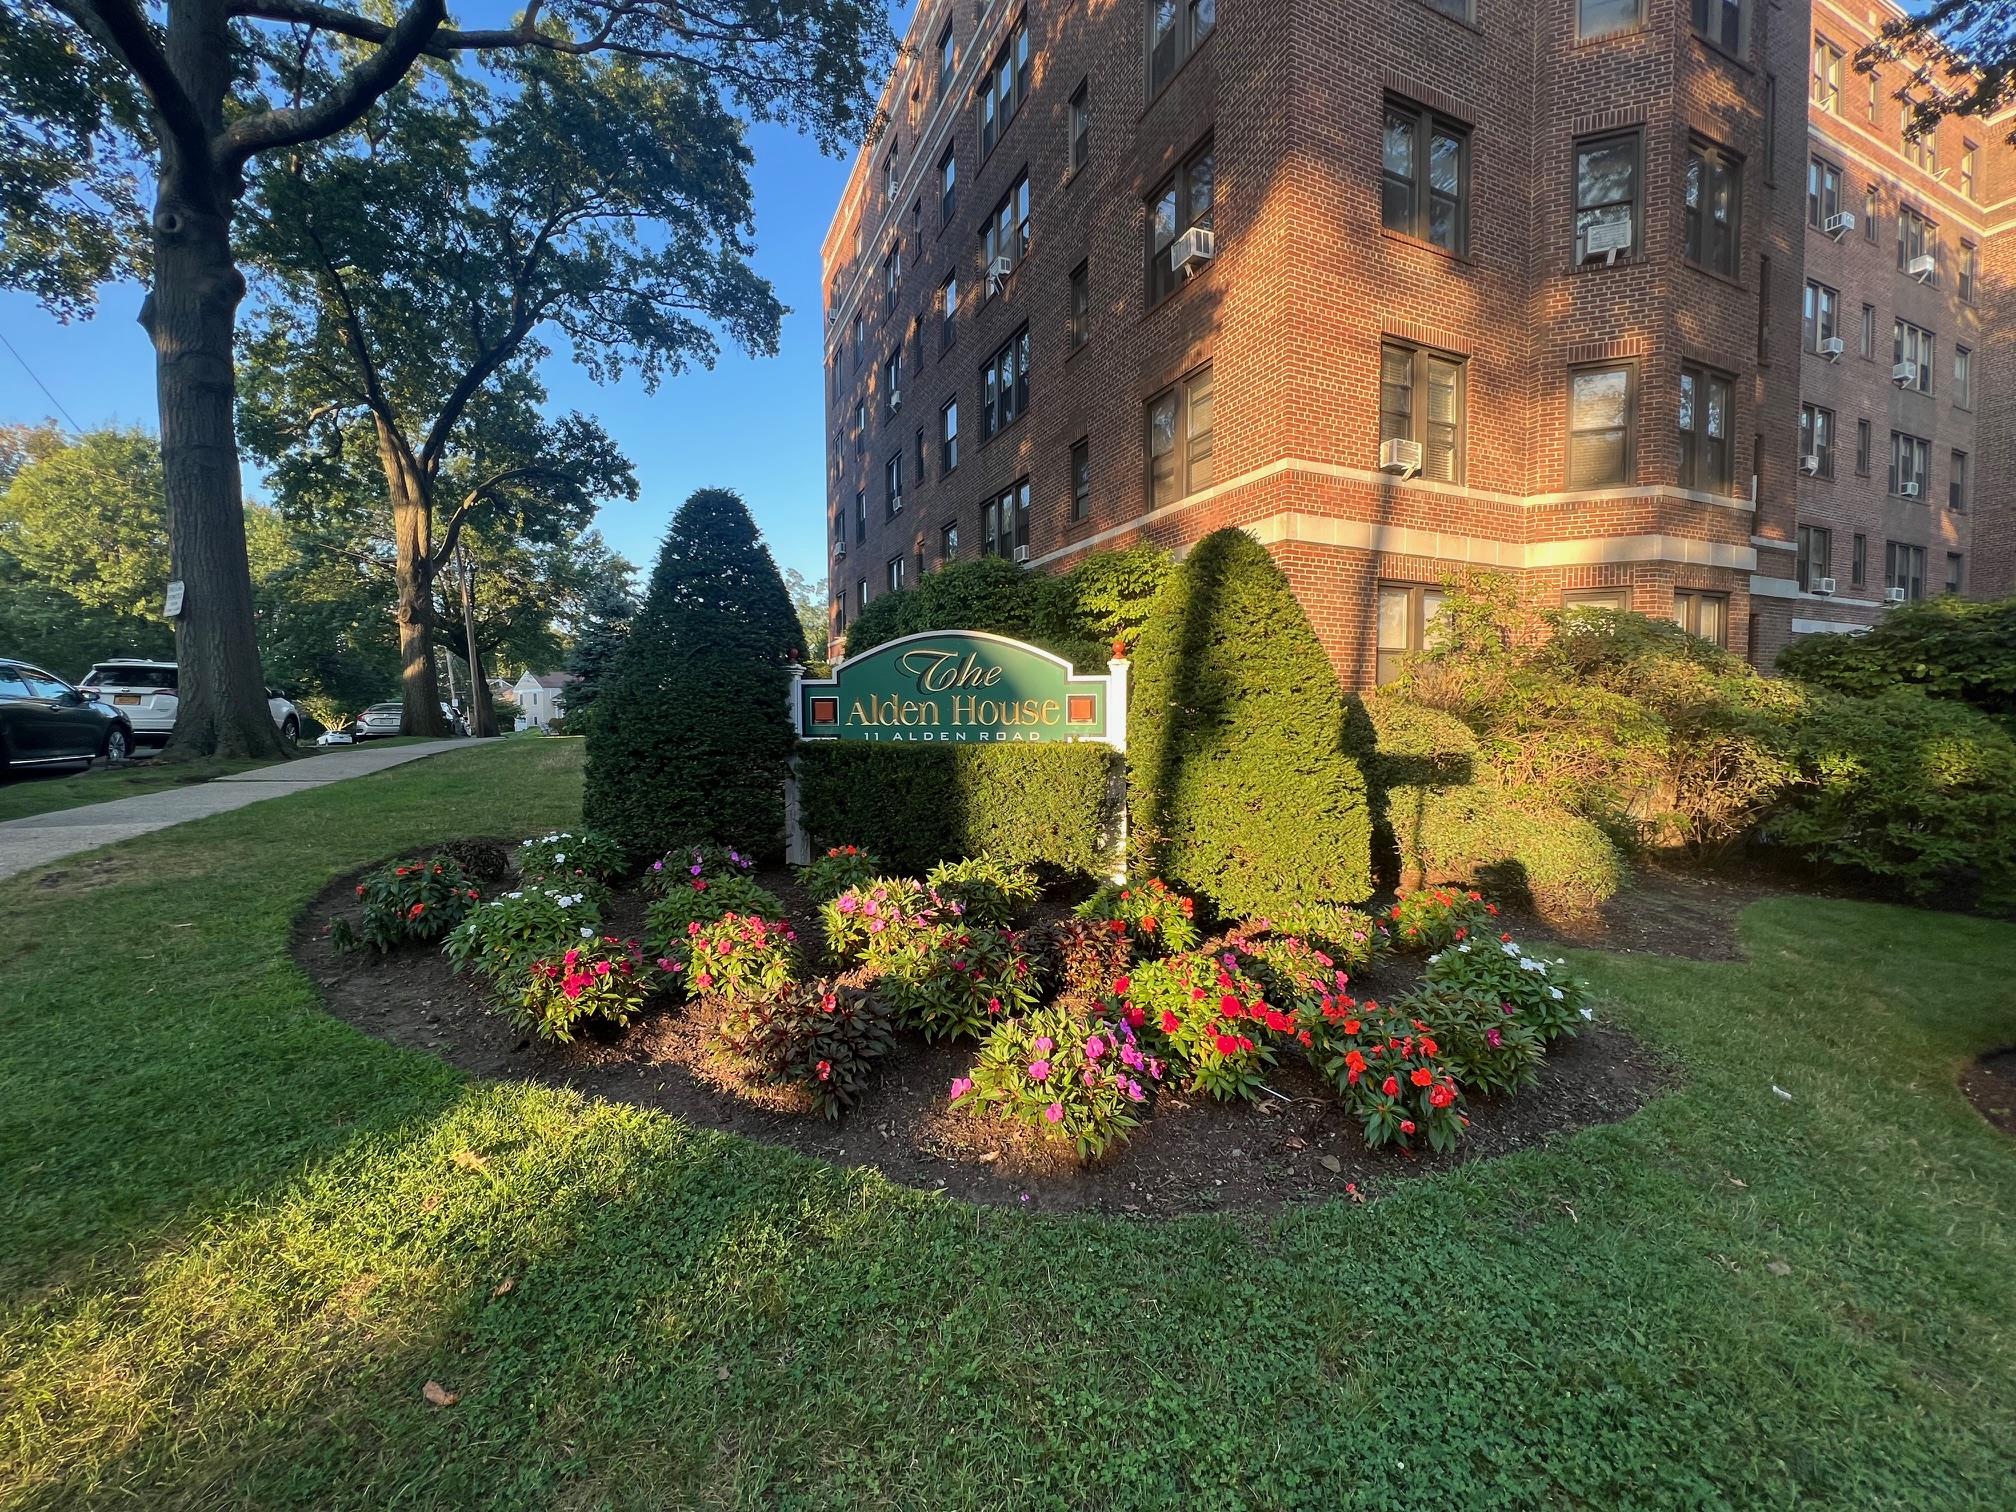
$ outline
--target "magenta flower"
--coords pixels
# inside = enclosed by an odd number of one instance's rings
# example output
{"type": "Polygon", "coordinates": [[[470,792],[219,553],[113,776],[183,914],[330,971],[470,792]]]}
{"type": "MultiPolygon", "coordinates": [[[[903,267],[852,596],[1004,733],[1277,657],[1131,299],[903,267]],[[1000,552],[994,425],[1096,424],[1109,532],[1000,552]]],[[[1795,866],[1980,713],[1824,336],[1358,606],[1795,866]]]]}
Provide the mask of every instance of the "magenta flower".
{"type": "Polygon", "coordinates": [[[1127,1094],[1132,1102],[1139,1103],[1145,1100],[1144,1091],[1137,1080],[1129,1079],[1127,1083],[1127,1094]]]}
{"type": "Polygon", "coordinates": [[[1054,1047],[1054,1042],[1047,1036],[1040,1036],[1033,1042],[1033,1049],[1040,1055],[1047,1055],[1054,1047]]]}
{"type": "Polygon", "coordinates": [[[1044,1109],[1044,1117],[1050,1124],[1056,1124],[1062,1121],[1064,1111],[1060,1103],[1053,1102],[1044,1109]]]}
{"type": "Polygon", "coordinates": [[[1103,1056],[1107,1048],[1106,1042],[1096,1034],[1088,1038],[1085,1048],[1085,1052],[1088,1059],[1096,1061],[1103,1056]]]}
{"type": "Polygon", "coordinates": [[[951,1084],[950,1099],[955,1101],[971,1091],[974,1085],[973,1079],[962,1076],[954,1079],[951,1084]]]}
{"type": "Polygon", "coordinates": [[[988,1004],[988,1011],[990,1015],[998,1014],[1003,1010],[999,997],[990,997],[988,1004]]]}
{"type": "Polygon", "coordinates": [[[1032,1080],[1040,1082],[1046,1079],[1050,1070],[1049,1060],[1039,1059],[1032,1062],[1027,1069],[1029,1075],[1032,1080]]]}
{"type": "Polygon", "coordinates": [[[850,915],[854,913],[858,906],[858,902],[853,896],[843,896],[838,900],[837,909],[843,914],[850,915]]]}
{"type": "Polygon", "coordinates": [[[1495,1027],[1486,1030],[1486,1041],[1494,1048],[1501,1047],[1503,1038],[1502,1032],[1495,1027]]]}

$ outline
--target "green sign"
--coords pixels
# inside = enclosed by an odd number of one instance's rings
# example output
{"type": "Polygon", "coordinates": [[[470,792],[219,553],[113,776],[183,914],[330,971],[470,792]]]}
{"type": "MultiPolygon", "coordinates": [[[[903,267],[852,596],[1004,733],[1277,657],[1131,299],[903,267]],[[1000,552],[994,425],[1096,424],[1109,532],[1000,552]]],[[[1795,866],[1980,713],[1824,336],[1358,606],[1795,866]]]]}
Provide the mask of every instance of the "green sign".
{"type": "Polygon", "coordinates": [[[920,743],[991,743],[1093,741],[1124,749],[1126,663],[1113,662],[1108,674],[1079,676],[1065,660],[1028,644],[984,632],[942,631],[905,636],[840,662],[832,678],[800,680],[794,705],[799,733],[804,739],[920,743]]]}

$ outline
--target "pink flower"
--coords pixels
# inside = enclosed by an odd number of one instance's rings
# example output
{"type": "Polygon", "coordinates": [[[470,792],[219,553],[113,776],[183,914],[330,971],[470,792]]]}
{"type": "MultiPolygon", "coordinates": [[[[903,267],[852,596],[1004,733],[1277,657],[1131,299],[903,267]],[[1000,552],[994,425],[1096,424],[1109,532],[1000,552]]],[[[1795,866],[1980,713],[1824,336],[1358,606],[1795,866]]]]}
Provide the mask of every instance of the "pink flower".
{"type": "Polygon", "coordinates": [[[1146,1096],[1138,1081],[1129,1079],[1126,1085],[1127,1089],[1127,1094],[1131,1101],[1138,1103],[1142,1102],[1146,1096]]]}
{"type": "Polygon", "coordinates": [[[1086,1042],[1085,1051],[1088,1059],[1095,1061],[1102,1057],[1107,1048],[1106,1042],[1099,1035],[1092,1035],[1086,1042]]]}
{"type": "Polygon", "coordinates": [[[1123,1063],[1131,1069],[1140,1069],[1144,1064],[1144,1056],[1134,1044],[1128,1044],[1121,1049],[1120,1053],[1123,1063]]]}
{"type": "Polygon", "coordinates": [[[988,1011],[990,1015],[998,1014],[1003,1010],[999,997],[991,997],[988,1003],[988,1011]]]}
{"type": "Polygon", "coordinates": [[[965,1095],[972,1090],[974,1083],[970,1077],[955,1077],[951,1084],[950,1093],[950,1099],[955,1101],[965,1095]]]}
{"type": "Polygon", "coordinates": [[[1056,1124],[1062,1121],[1064,1113],[1061,1103],[1053,1102],[1044,1109],[1044,1117],[1050,1124],[1056,1124]]]}
{"type": "Polygon", "coordinates": [[[1040,1082],[1046,1079],[1050,1070],[1050,1063],[1044,1059],[1038,1059],[1030,1064],[1027,1069],[1030,1079],[1040,1082]]]}
{"type": "Polygon", "coordinates": [[[851,896],[842,896],[838,901],[836,906],[840,913],[850,915],[854,913],[858,906],[857,900],[851,896]]]}
{"type": "Polygon", "coordinates": [[[1486,1041],[1494,1048],[1501,1047],[1503,1038],[1501,1031],[1494,1026],[1486,1031],[1486,1041]]]}
{"type": "Polygon", "coordinates": [[[869,931],[872,933],[879,933],[884,931],[885,925],[883,921],[879,919],[873,919],[869,925],[869,931]]]}
{"type": "Polygon", "coordinates": [[[1046,1055],[1055,1047],[1052,1039],[1046,1036],[1040,1036],[1033,1042],[1033,1049],[1040,1055],[1046,1055]]]}

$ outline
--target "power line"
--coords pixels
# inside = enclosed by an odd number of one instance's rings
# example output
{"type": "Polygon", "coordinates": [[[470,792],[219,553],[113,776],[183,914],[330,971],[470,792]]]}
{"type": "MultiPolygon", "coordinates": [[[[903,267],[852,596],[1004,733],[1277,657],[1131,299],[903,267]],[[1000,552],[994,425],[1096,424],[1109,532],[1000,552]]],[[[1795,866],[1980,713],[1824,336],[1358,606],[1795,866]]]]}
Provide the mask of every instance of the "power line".
{"type": "Polygon", "coordinates": [[[5,336],[4,332],[0,332],[0,345],[6,348],[71,428],[74,434],[83,435],[82,429],[25,359],[5,336]]]}

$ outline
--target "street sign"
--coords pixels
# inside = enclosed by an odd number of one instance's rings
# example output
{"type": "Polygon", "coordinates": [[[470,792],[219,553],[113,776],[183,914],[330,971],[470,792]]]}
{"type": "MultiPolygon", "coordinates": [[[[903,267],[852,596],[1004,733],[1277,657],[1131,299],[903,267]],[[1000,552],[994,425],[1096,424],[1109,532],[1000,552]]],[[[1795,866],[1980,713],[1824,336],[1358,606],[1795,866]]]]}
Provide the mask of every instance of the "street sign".
{"type": "Polygon", "coordinates": [[[183,580],[174,580],[167,583],[163,612],[164,617],[171,620],[180,617],[184,609],[185,587],[183,580]]]}

